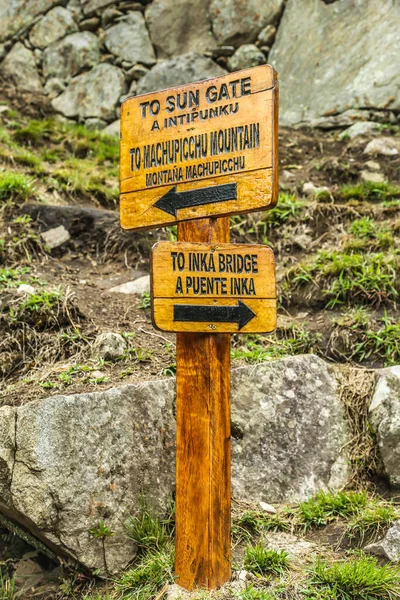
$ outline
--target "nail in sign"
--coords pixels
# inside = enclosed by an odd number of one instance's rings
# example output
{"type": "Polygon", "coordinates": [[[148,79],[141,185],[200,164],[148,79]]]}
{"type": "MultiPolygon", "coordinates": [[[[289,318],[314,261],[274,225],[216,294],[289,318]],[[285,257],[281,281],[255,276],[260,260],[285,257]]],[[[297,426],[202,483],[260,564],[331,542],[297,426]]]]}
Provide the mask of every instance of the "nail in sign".
{"type": "Polygon", "coordinates": [[[153,247],[152,256],[152,316],[154,326],[161,330],[174,332],[243,333],[265,333],[273,331],[276,326],[276,289],[274,255],[268,246],[241,244],[212,244],[177,242],[160,242],[153,247]]]}
{"type": "Polygon", "coordinates": [[[249,212],[274,207],[277,197],[277,119],[278,85],[275,71],[267,64],[258,67],[146,95],[128,98],[122,105],[121,112],[120,202],[121,206],[121,224],[123,228],[146,228],[168,225],[185,220],[249,212]]]}

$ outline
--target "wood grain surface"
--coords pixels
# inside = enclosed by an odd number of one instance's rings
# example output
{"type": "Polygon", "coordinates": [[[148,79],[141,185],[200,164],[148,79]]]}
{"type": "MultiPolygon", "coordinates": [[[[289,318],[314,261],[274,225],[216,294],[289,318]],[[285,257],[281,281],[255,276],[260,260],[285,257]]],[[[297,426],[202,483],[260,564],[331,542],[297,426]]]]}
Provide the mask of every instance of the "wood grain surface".
{"type": "Polygon", "coordinates": [[[226,75],[221,77],[127,99],[121,106],[121,147],[120,170],[121,192],[121,227],[140,229],[175,223],[179,221],[260,210],[275,205],[277,197],[277,169],[278,85],[276,73],[268,64],[226,75]],[[194,206],[185,203],[182,195],[192,190],[200,190],[237,181],[237,196],[225,202],[209,202],[194,206]],[[167,193],[181,194],[179,208],[172,215],[159,204],[167,193]]]}
{"type": "MultiPolygon", "coordinates": [[[[175,567],[178,585],[190,590],[198,587],[214,589],[231,579],[230,511],[230,336],[226,334],[180,333],[177,337],[177,404],[176,409],[177,425],[176,488],[176,556],[175,567]]],[[[184,241],[209,242],[229,242],[229,219],[203,219],[197,222],[181,223],[178,227],[178,239],[184,241]]]]}

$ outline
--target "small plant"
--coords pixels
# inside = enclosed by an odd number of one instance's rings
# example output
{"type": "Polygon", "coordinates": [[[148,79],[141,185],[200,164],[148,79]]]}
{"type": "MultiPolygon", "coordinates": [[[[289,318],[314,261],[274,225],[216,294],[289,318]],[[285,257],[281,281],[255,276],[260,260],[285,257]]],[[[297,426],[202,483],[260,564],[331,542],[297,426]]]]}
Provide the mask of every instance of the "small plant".
{"type": "Polygon", "coordinates": [[[338,517],[347,517],[355,514],[367,504],[367,496],[365,492],[339,492],[335,494],[328,492],[321,491],[312,498],[304,502],[300,503],[298,511],[300,520],[306,528],[313,526],[323,526],[334,520],[338,517]]]}
{"type": "Polygon", "coordinates": [[[177,367],[176,368],[176,363],[172,363],[167,367],[162,370],[162,374],[165,376],[175,376],[177,367]]]}
{"type": "Polygon", "coordinates": [[[317,562],[311,572],[312,581],[316,587],[336,594],[335,599],[340,600],[392,600],[400,597],[400,569],[389,564],[380,567],[375,558],[366,557],[350,558],[330,565],[326,562],[321,560],[317,562]]]}
{"type": "Polygon", "coordinates": [[[266,212],[264,219],[266,223],[273,227],[281,225],[291,219],[299,216],[305,206],[304,202],[299,200],[292,194],[280,193],[277,205],[272,209],[266,212]]]}
{"type": "Polygon", "coordinates": [[[5,571],[4,568],[0,562],[0,600],[15,600],[17,597],[15,582],[15,577],[10,577],[7,568],[5,571]]]}
{"type": "Polygon", "coordinates": [[[100,539],[102,544],[103,557],[104,567],[107,575],[108,573],[108,569],[106,560],[105,541],[108,537],[109,538],[115,534],[101,519],[96,527],[92,527],[94,528],[89,529],[89,533],[96,539],[100,539]]]}
{"type": "Polygon", "coordinates": [[[279,551],[267,549],[260,545],[247,545],[244,561],[244,565],[247,570],[253,573],[261,575],[265,575],[269,574],[280,575],[284,570],[288,568],[289,562],[288,554],[284,551],[279,551]]]}
{"type": "Polygon", "coordinates": [[[151,298],[149,293],[147,292],[143,292],[141,299],[141,302],[138,308],[141,309],[147,309],[151,307],[151,298]]]}

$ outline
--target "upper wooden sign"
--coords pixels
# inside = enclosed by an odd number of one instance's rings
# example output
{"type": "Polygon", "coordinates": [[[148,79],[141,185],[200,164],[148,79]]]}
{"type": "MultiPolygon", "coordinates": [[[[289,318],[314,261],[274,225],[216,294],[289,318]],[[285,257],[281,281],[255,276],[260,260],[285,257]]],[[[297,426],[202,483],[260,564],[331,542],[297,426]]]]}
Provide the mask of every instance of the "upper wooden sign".
{"type": "Polygon", "coordinates": [[[267,64],[255,68],[233,73],[217,78],[126,99],[121,108],[120,202],[122,228],[146,228],[173,224],[179,221],[253,211],[272,207],[276,204],[278,188],[277,159],[278,85],[276,72],[267,64]]]}
{"type": "Polygon", "coordinates": [[[276,328],[276,289],[274,256],[270,247],[259,245],[217,243],[213,244],[182,242],[158,242],[152,249],[152,316],[154,326],[163,331],[181,332],[234,333],[268,333],[276,328]]]}

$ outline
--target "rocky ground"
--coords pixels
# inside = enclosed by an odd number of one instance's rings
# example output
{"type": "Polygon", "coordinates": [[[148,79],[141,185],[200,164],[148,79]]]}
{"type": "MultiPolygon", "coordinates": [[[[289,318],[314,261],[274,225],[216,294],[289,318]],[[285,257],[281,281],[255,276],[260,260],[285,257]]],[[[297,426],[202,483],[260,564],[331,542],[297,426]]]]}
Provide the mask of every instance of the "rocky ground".
{"type": "MultiPolygon", "coordinates": [[[[120,231],[118,220],[118,140],[78,126],[58,121],[47,106],[30,97],[13,98],[5,93],[1,99],[0,166],[0,371],[2,379],[0,406],[16,407],[52,395],[106,390],[121,384],[161,378],[167,382],[175,372],[174,336],[155,331],[151,324],[148,279],[150,247],[157,239],[175,239],[175,228],[142,233],[120,231]],[[129,282],[127,293],[112,289],[129,282]]],[[[274,211],[232,217],[232,240],[267,243],[275,249],[280,302],[278,330],[272,336],[232,336],[232,359],[234,367],[312,352],[339,366],[357,365],[368,369],[400,363],[400,327],[397,316],[400,212],[400,142],[398,126],[385,122],[383,112],[381,121],[367,127],[362,123],[332,122],[329,129],[282,129],[280,133],[280,200],[274,211]]],[[[383,535],[399,517],[395,496],[389,499],[385,486],[376,480],[367,494],[313,498],[310,505],[275,506],[276,514],[261,505],[235,506],[234,545],[236,583],[214,597],[250,599],[381,599],[398,597],[399,574],[395,569],[359,553],[358,548],[383,535]],[[265,550],[252,549],[260,542],[265,550]]],[[[63,598],[150,598],[176,594],[171,585],[171,541],[173,518],[170,514],[165,524],[150,520],[162,538],[155,544],[144,538],[144,526],[134,520],[132,537],[144,547],[132,569],[105,584],[62,564],[20,530],[11,533],[4,522],[0,532],[0,598],[30,597],[63,598]]],[[[91,534],[104,544],[112,533],[99,527],[91,534]]]]}
{"type": "MultiPolygon", "coordinates": [[[[0,365],[3,381],[0,404],[18,404],[49,394],[49,390],[74,392],[90,389],[104,389],[117,383],[174,374],[174,336],[155,331],[151,325],[148,274],[149,249],[157,239],[175,239],[174,228],[143,233],[122,232],[118,224],[118,141],[50,117],[40,120],[24,117],[4,103],[2,115],[0,194],[2,204],[1,245],[2,356],[0,365]],[[110,353],[98,337],[106,332],[116,334],[117,348],[110,353]],[[122,293],[112,290],[133,279],[137,282],[122,293]]],[[[276,255],[280,307],[277,333],[271,336],[234,336],[231,348],[234,366],[294,354],[314,352],[334,362],[349,362],[367,367],[385,366],[398,363],[400,327],[397,322],[400,191],[399,185],[400,143],[396,126],[376,122],[374,131],[352,137],[363,124],[357,123],[349,129],[280,130],[281,195],[277,207],[271,212],[232,217],[232,241],[269,243],[276,255]]]]}

